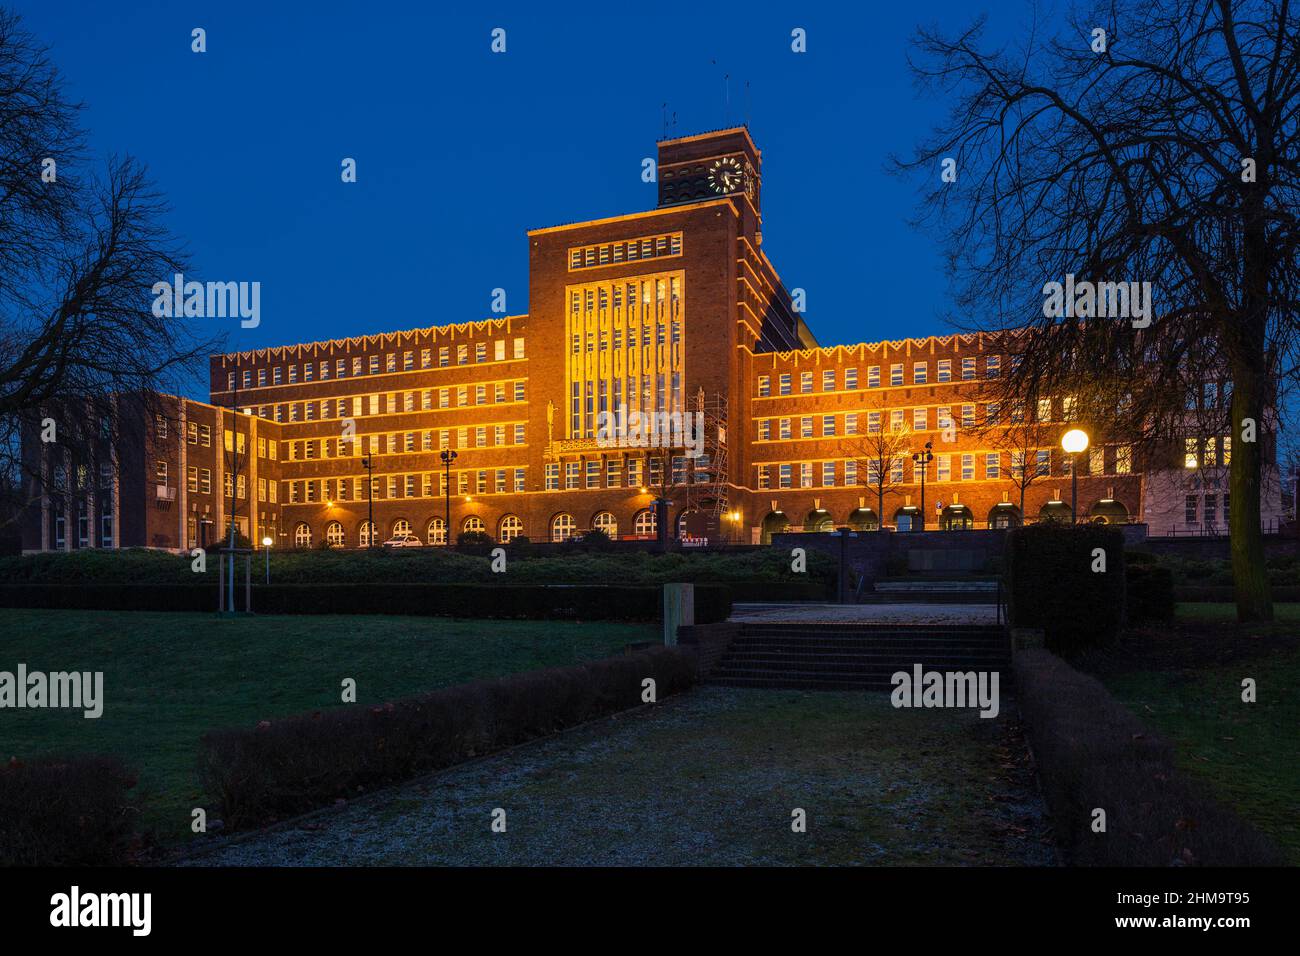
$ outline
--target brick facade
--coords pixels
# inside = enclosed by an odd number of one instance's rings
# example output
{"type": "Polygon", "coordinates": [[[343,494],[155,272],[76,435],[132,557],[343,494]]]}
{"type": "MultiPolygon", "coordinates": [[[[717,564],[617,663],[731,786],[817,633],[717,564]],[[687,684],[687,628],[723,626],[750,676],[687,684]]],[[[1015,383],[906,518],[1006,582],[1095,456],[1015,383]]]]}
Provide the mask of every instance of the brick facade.
{"type": "MultiPolygon", "coordinates": [[[[357,547],[371,506],[380,541],[405,528],[428,543],[445,541],[442,448],[453,450],[450,504],[452,536],[479,527],[498,539],[520,533],[542,541],[600,525],[621,537],[650,534],[649,510],[656,496],[669,497],[672,519],[688,511],[687,533],[715,541],[758,542],[776,531],[915,522],[923,513],[927,527],[986,527],[1020,513],[1019,491],[1007,477],[1014,463],[988,422],[987,380],[1007,369],[1008,356],[990,335],[950,335],[821,348],[762,248],[762,155],[744,128],[660,142],[658,207],[650,211],[529,231],[529,314],[211,357],[210,404],[173,398],[165,438],[155,428],[114,466],[119,520],[112,535],[87,546],[193,547],[227,522],[226,474],[238,470],[235,514],[256,545],[267,535],[280,547],[330,542],[357,547]],[[655,482],[652,451],[600,445],[591,431],[591,418],[621,404],[660,412],[705,409],[707,462],[694,461],[702,481],[668,488],[671,462],[655,482]],[[903,483],[880,505],[865,482],[862,442],[877,411],[884,429],[900,419],[911,433],[909,453],[930,440],[935,457],[926,471],[925,510],[921,510],[920,475],[906,459],[903,483]],[[366,454],[373,464],[374,500],[366,494],[366,454]]],[[[1080,457],[1080,513],[1114,522],[1176,507],[1144,500],[1151,487],[1124,446],[1107,444],[1080,457]]],[[[1046,471],[1024,495],[1028,521],[1069,507],[1070,481],[1058,443],[1047,448],[1046,471]]],[[[26,550],[55,548],[48,501],[23,529],[26,550]]],[[[1044,414],[1056,424],[1069,416],[1059,397],[1044,414]]]]}

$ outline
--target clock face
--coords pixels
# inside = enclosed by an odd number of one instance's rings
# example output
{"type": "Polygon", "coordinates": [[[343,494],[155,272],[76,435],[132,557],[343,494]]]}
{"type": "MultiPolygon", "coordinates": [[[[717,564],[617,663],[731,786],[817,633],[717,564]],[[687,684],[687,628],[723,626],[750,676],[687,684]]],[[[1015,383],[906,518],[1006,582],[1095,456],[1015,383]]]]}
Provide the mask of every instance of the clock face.
{"type": "Polygon", "coordinates": [[[742,169],[736,159],[729,157],[718,159],[711,167],[709,175],[709,182],[714,191],[718,193],[732,193],[741,187],[745,179],[742,169]]]}

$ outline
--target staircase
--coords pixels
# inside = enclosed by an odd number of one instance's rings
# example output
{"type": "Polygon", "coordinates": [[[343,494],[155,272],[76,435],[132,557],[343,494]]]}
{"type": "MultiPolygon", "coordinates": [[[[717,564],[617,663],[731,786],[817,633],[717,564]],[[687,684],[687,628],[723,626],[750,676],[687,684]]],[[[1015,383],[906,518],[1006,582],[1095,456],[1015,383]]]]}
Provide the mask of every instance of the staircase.
{"type": "Polygon", "coordinates": [[[1004,687],[1009,679],[1010,639],[1007,629],[996,625],[935,625],[792,622],[788,623],[745,623],[720,662],[711,673],[708,682],[725,686],[835,690],[891,690],[891,675],[900,670],[910,671],[918,662],[927,671],[1000,671],[1004,687]]]}

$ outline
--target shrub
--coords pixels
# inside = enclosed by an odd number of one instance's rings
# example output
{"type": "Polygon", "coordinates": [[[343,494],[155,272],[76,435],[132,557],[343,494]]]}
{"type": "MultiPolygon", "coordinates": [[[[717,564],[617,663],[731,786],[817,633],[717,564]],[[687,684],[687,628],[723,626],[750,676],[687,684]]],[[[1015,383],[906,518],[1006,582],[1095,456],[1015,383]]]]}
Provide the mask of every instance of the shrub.
{"type": "Polygon", "coordinates": [[[689,689],[696,676],[691,652],[662,647],[565,668],[548,669],[440,689],[424,695],[375,706],[357,705],[261,723],[255,728],[213,731],[201,739],[200,773],[206,790],[219,803],[227,828],[239,828],[264,824],[408,778],[642,704],[642,679],[654,678],[658,699],[689,689]]]}
{"type": "Polygon", "coordinates": [[[510,557],[517,559],[522,559],[530,557],[534,554],[536,550],[528,537],[524,535],[517,535],[507,545],[510,557]]]}
{"type": "Polygon", "coordinates": [[[468,530],[460,533],[457,538],[457,546],[458,550],[476,554],[486,553],[495,543],[493,537],[485,531],[468,530]]]}
{"type": "Polygon", "coordinates": [[[1025,649],[1013,656],[1017,696],[1061,845],[1072,863],[1079,865],[1125,866],[1164,866],[1189,863],[1208,865],[1277,865],[1283,862],[1280,851],[1264,836],[1193,787],[1175,772],[1171,747],[1154,734],[1095,680],[1043,649],[1025,649]],[[1092,832],[1094,807],[1106,810],[1106,833],[1092,832]]]}
{"type": "Polygon", "coordinates": [[[1126,564],[1125,572],[1127,620],[1129,624],[1173,621],[1175,613],[1173,575],[1169,569],[1152,564],[1126,564]]]}
{"type": "Polygon", "coordinates": [[[1010,619],[1016,627],[1042,628],[1048,649],[1067,654],[1090,647],[1110,645],[1117,639],[1124,617],[1125,571],[1122,533],[1116,529],[1092,524],[1074,525],[1043,523],[1010,530],[1007,538],[1006,555],[1010,619]],[[1095,550],[1101,548],[1105,555],[1105,572],[1093,572],[1095,550]]]}
{"type": "Polygon", "coordinates": [[[135,812],[126,797],[135,781],[117,759],[98,756],[69,757],[49,757],[28,763],[13,761],[7,766],[0,766],[0,866],[81,866],[120,865],[128,862],[135,812]]]}
{"type": "MultiPolygon", "coordinates": [[[[1191,602],[1236,603],[1235,589],[1230,585],[1186,585],[1175,587],[1174,592],[1176,602],[1191,602]]],[[[1272,601],[1284,603],[1300,602],[1300,586],[1275,586],[1271,588],[1272,601]]]]}

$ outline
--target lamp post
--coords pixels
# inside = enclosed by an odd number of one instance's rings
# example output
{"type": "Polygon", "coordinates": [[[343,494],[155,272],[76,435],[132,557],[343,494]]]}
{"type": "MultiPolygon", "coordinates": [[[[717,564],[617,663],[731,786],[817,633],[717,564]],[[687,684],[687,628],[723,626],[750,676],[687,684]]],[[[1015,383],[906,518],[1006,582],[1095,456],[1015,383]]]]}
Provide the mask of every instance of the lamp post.
{"type": "Polygon", "coordinates": [[[368,523],[367,548],[373,548],[373,539],[375,535],[375,529],[373,519],[373,455],[368,453],[362,456],[362,465],[368,472],[367,490],[368,510],[368,523]]]}
{"type": "Polygon", "coordinates": [[[440,454],[440,459],[444,465],[445,473],[445,513],[444,536],[444,546],[450,546],[450,467],[457,457],[457,452],[451,449],[443,449],[440,454]]]}
{"type": "Polygon", "coordinates": [[[933,460],[932,447],[932,442],[927,441],[922,451],[911,455],[914,464],[919,465],[921,470],[920,495],[920,529],[924,531],[925,519],[925,481],[928,464],[933,460]]]}
{"type": "Polygon", "coordinates": [[[269,573],[269,564],[270,550],[274,540],[269,536],[265,536],[262,540],[262,544],[264,548],[266,556],[266,583],[268,586],[270,582],[269,573]]]}
{"type": "Polygon", "coordinates": [[[1071,497],[1072,524],[1077,524],[1077,473],[1078,455],[1087,449],[1089,442],[1089,436],[1081,429],[1076,428],[1068,431],[1062,436],[1061,445],[1064,451],[1071,455],[1072,492],[1071,497]]]}

